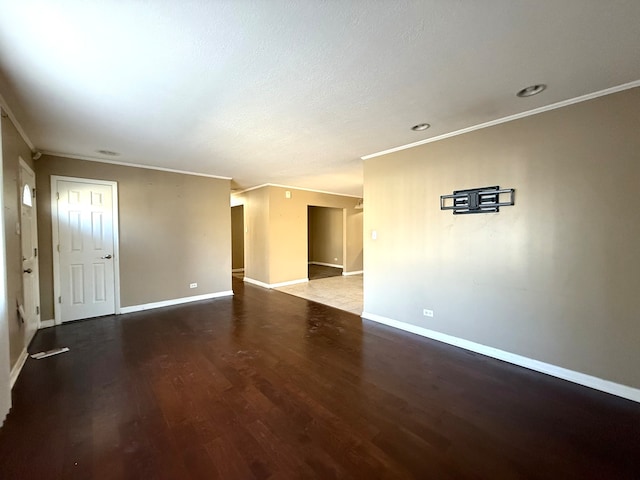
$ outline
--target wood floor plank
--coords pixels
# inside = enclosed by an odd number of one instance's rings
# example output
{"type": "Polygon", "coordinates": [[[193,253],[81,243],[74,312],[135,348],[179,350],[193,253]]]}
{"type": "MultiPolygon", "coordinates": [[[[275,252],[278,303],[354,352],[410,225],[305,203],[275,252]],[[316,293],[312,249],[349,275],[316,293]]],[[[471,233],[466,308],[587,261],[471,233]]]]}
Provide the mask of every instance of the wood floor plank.
{"type": "Polygon", "coordinates": [[[254,466],[254,470],[252,470],[246,460],[238,451],[232,442],[230,442],[225,438],[218,438],[207,444],[207,450],[212,458],[221,478],[232,480],[244,480],[252,478],[268,478],[270,473],[266,466],[257,459],[252,462],[254,466]]]}
{"type": "Polygon", "coordinates": [[[0,479],[52,478],[131,479],[360,479],[465,479],[537,479],[560,478],[637,480],[640,469],[640,405],[626,400],[367,321],[355,315],[286,294],[248,285],[234,278],[234,296],[161,309],[71,323],[39,331],[29,350],[33,352],[67,345],[69,352],[42,360],[28,360],[13,390],[13,408],[0,432],[0,479]]]}
{"type": "Polygon", "coordinates": [[[299,450],[289,443],[279,435],[273,431],[261,421],[257,421],[248,426],[248,430],[253,436],[257,442],[272,460],[279,468],[281,474],[288,478],[320,478],[310,466],[304,461],[304,457],[300,454],[299,450]]]}

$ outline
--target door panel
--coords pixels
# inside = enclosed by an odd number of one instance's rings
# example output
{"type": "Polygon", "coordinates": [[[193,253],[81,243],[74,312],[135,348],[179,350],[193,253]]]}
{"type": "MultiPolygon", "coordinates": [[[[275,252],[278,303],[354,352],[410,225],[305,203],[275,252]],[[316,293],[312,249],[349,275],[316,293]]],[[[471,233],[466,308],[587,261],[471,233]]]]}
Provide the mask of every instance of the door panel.
{"type": "Polygon", "coordinates": [[[111,314],[115,313],[114,240],[113,215],[113,189],[111,185],[61,180],[57,180],[58,206],[57,210],[60,275],[60,295],[59,302],[62,322],[111,314]]]}
{"type": "Polygon", "coordinates": [[[34,196],[35,188],[35,173],[20,159],[20,190],[21,194],[20,205],[20,219],[21,249],[23,273],[23,301],[22,305],[26,331],[25,340],[27,346],[39,326],[39,281],[37,255],[37,224],[36,205],[34,196]]]}

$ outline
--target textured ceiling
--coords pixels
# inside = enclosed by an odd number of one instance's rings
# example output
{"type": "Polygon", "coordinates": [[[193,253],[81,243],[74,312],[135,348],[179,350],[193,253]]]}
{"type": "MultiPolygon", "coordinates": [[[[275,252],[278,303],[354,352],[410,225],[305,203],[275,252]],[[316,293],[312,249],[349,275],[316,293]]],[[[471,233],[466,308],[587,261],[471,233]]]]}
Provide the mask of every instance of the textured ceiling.
{"type": "Polygon", "coordinates": [[[640,1],[636,0],[490,0],[481,2],[445,0],[401,1],[234,0],[230,1],[0,0],[0,93],[37,150],[231,177],[233,189],[273,183],[358,195],[362,190],[362,161],[359,157],[640,79],[640,1]],[[514,92],[533,83],[548,83],[548,89],[539,96],[519,100],[514,92]],[[427,121],[433,127],[423,132],[411,132],[410,126],[427,121]],[[96,152],[101,149],[119,152],[119,157],[106,157],[96,152]]]}

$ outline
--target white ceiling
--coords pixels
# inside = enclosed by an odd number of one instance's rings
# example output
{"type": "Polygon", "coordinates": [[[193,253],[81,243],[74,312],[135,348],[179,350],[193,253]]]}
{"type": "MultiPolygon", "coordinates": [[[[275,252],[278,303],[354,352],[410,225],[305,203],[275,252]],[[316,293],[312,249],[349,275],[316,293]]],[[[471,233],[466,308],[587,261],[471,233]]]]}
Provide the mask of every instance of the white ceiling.
{"type": "Polygon", "coordinates": [[[38,150],[230,177],[233,189],[273,183],[358,195],[362,193],[362,156],[640,79],[640,0],[468,0],[377,1],[263,0],[192,1],[158,0],[0,0],[0,93],[38,150]],[[548,89],[539,96],[519,100],[514,92],[533,83],[548,83],[548,89]],[[423,132],[411,132],[410,126],[427,121],[433,127],[423,132]],[[95,151],[103,149],[119,152],[119,157],[105,157],[95,151]]]}

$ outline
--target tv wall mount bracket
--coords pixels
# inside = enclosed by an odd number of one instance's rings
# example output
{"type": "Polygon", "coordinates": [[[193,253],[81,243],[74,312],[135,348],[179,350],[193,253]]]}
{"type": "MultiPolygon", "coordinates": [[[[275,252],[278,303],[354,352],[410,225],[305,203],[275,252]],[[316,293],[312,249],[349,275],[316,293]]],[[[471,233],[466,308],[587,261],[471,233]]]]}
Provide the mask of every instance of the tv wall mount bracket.
{"type": "Polygon", "coordinates": [[[453,215],[465,214],[499,212],[500,207],[514,205],[514,197],[515,189],[502,189],[498,186],[492,186],[479,188],[460,190],[454,190],[451,195],[440,195],[440,210],[453,210],[453,215]]]}

